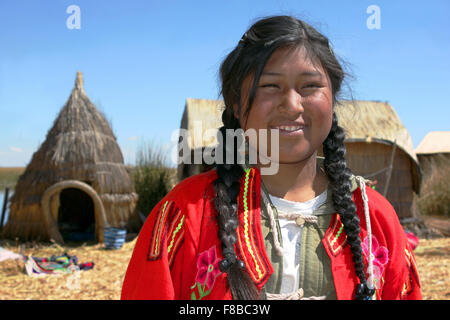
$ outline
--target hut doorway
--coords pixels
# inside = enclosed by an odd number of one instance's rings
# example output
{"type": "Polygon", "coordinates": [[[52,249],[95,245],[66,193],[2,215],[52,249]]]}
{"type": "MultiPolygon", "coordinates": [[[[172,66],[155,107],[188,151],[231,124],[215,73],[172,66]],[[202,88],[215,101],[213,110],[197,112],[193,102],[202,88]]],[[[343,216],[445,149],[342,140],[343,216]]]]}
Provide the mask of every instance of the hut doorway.
{"type": "Polygon", "coordinates": [[[65,188],[59,194],[59,201],[58,216],[57,220],[59,232],[61,233],[62,237],[65,242],[80,241],[95,241],[95,221],[94,202],[88,194],[79,188],[65,188]]]}
{"type": "Polygon", "coordinates": [[[66,180],[53,185],[46,190],[41,200],[41,204],[45,222],[48,229],[49,238],[61,243],[68,241],[83,241],[96,240],[103,243],[104,237],[104,229],[106,222],[105,210],[102,202],[96,191],[90,186],[83,182],[75,180],[66,180]]]}

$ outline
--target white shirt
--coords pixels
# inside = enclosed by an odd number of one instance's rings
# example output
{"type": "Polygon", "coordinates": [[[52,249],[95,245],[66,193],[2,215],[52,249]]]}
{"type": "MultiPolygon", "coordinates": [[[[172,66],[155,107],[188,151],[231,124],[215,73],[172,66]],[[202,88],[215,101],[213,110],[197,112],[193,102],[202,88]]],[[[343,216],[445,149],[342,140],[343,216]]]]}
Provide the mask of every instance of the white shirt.
{"type": "MultiPolygon", "coordinates": [[[[298,290],[299,282],[300,247],[301,245],[301,233],[303,226],[298,226],[294,220],[290,220],[279,218],[279,224],[281,232],[283,247],[283,272],[280,293],[291,293],[298,290]]],[[[272,204],[276,207],[278,211],[289,212],[299,212],[304,215],[310,215],[327,200],[327,189],[322,194],[306,202],[295,202],[276,197],[269,194],[272,204]]]]}

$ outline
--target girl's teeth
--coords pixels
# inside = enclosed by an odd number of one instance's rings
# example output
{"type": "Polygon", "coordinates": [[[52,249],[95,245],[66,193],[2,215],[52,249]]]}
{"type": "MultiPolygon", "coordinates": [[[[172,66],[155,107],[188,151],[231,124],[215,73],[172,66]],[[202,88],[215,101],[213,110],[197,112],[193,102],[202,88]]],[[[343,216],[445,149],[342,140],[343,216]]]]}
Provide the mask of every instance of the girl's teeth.
{"type": "Polygon", "coordinates": [[[285,131],[296,131],[302,128],[301,126],[282,126],[278,128],[285,131]]]}

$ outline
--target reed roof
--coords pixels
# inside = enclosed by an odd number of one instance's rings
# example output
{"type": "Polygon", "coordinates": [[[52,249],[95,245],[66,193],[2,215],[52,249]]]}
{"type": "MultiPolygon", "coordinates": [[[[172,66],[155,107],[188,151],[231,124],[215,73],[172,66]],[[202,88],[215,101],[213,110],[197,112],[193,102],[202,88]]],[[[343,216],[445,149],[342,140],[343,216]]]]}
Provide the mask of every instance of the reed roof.
{"type": "Polygon", "coordinates": [[[218,143],[216,135],[209,137],[204,133],[209,129],[219,129],[223,124],[221,118],[222,112],[224,109],[224,104],[222,100],[199,99],[189,98],[186,101],[185,109],[182,118],[180,128],[187,129],[190,133],[187,143],[190,149],[194,149],[196,145],[196,141],[194,141],[194,133],[197,126],[195,125],[201,125],[201,129],[200,133],[203,140],[197,143],[197,147],[215,146],[218,143]]]}
{"type": "Polygon", "coordinates": [[[425,154],[450,153],[450,131],[435,131],[427,133],[423,139],[415,150],[416,154],[420,155],[425,154]]]}
{"type": "Polygon", "coordinates": [[[386,102],[372,101],[352,101],[344,100],[336,105],[335,110],[338,116],[340,126],[344,128],[346,132],[346,139],[349,141],[364,141],[369,142],[373,141],[384,142],[392,144],[396,142],[397,146],[402,149],[417,163],[418,161],[414,149],[411,137],[408,131],[401,121],[399,117],[392,106],[386,102]]]}

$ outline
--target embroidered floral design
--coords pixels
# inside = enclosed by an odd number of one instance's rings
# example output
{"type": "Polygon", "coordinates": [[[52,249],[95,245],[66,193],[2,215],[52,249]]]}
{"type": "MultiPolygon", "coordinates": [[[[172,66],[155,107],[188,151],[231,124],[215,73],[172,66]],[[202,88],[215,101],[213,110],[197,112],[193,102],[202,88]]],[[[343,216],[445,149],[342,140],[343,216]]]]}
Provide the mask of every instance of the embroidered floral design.
{"type": "Polygon", "coordinates": [[[215,280],[217,276],[220,272],[218,263],[221,260],[217,258],[216,254],[215,245],[209,249],[209,250],[205,251],[199,255],[197,262],[198,271],[197,273],[196,280],[202,284],[206,284],[207,288],[209,289],[213,287],[215,280]]]}
{"type": "MultiPolygon", "coordinates": [[[[381,281],[385,266],[389,260],[388,255],[388,250],[385,246],[380,246],[376,237],[372,236],[372,250],[371,254],[373,261],[373,274],[374,280],[373,278],[374,284],[376,289],[380,289],[381,285],[380,281],[381,281]]],[[[368,237],[366,237],[362,243],[362,247],[363,253],[368,261],[369,254],[369,250],[368,237]]]]}
{"type": "Polygon", "coordinates": [[[199,300],[208,295],[211,291],[214,285],[217,276],[221,273],[219,267],[219,262],[220,260],[217,256],[216,251],[216,247],[214,246],[209,249],[201,253],[198,258],[197,263],[197,269],[198,269],[195,281],[195,284],[190,288],[194,290],[191,295],[191,300],[199,300]],[[198,299],[195,293],[195,286],[198,290],[198,299]]]}

